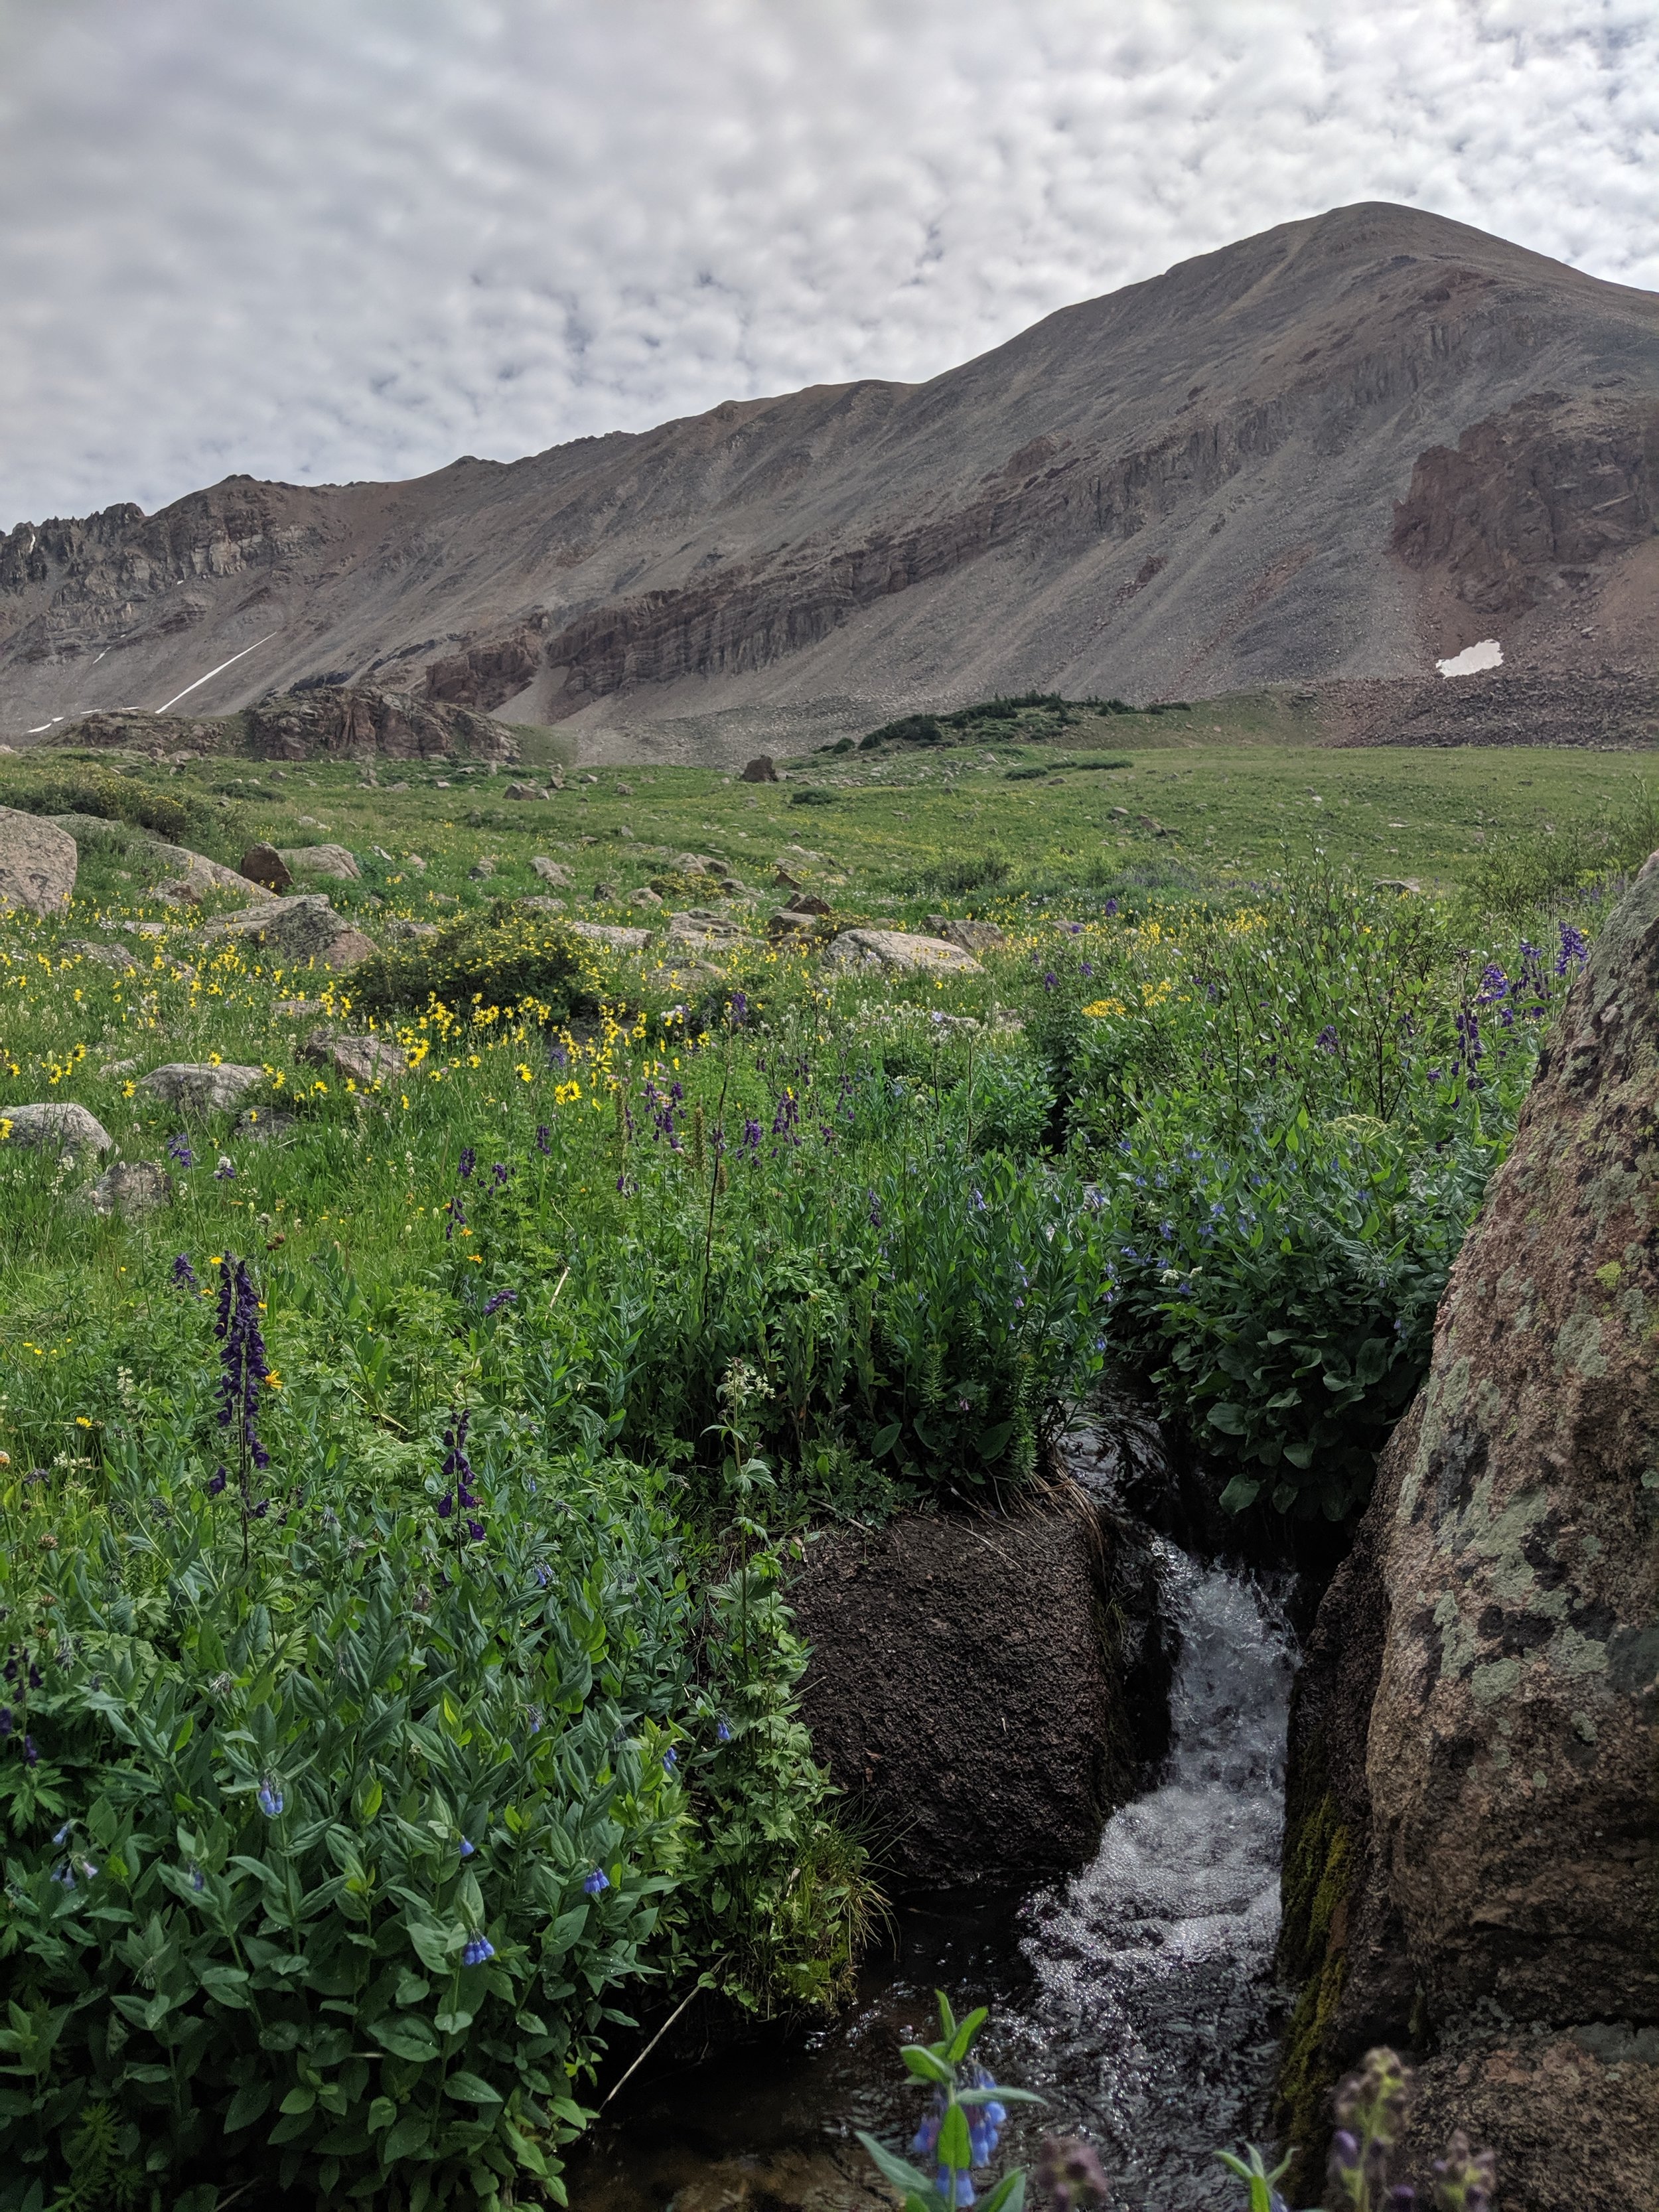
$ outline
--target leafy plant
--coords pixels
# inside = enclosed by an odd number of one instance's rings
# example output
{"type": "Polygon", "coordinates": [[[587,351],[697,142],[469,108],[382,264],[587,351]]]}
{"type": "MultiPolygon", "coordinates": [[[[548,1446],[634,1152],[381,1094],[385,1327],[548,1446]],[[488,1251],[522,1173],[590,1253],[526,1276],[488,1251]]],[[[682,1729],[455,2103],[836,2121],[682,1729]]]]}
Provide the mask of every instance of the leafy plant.
{"type": "Polygon", "coordinates": [[[473,913],[463,914],[428,940],[398,950],[382,950],[354,969],[351,981],[351,1002],[364,1015],[379,1017],[439,1001],[447,1006],[465,1006],[479,997],[494,1007],[538,1001],[549,1021],[562,1021],[580,1007],[594,1008],[574,939],[553,919],[526,913],[498,900],[473,913]]]}

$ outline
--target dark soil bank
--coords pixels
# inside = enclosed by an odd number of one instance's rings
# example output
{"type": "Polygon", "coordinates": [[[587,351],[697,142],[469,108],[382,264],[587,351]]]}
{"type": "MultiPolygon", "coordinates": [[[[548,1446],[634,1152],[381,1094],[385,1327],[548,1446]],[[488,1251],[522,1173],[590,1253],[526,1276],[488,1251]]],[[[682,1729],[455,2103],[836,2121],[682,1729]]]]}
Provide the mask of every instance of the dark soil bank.
{"type": "Polygon", "coordinates": [[[814,1648],[803,1699],[816,1750],[869,1828],[884,1880],[896,1894],[965,1884],[1017,1884],[1088,1861],[1107,1816],[1136,1790],[1167,1745],[1169,1656],[1158,1616],[1157,1579],[1146,1538],[1070,1486],[1018,1517],[908,1517],[877,1534],[843,1529],[817,1540],[789,1595],[800,1632],[814,1648]]]}

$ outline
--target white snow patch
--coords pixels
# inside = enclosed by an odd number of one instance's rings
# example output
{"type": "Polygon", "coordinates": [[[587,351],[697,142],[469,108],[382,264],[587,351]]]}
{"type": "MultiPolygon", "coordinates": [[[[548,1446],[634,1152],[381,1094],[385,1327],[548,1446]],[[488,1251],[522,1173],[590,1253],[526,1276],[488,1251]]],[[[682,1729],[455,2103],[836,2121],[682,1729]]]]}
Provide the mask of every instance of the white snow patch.
{"type": "Polygon", "coordinates": [[[1503,664],[1503,653],[1500,642],[1495,639],[1487,639],[1471,645],[1455,656],[1438,660],[1436,665],[1443,677],[1452,678],[1495,668],[1503,664]]]}

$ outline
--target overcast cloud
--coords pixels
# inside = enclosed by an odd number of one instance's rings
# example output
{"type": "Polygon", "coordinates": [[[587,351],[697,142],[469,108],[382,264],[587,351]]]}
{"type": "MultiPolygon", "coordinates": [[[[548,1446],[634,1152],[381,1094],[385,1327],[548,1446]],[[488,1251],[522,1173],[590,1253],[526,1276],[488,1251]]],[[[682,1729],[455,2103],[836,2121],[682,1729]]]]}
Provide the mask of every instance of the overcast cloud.
{"type": "Polygon", "coordinates": [[[1659,9],[1643,0],[0,0],[0,526],[133,499],[150,508],[235,470],[301,482],[418,475],[465,453],[507,459],[586,432],[639,428],[735,398],[863,376],[922,380],[1010,337],[1044,313],[1284,220],[1367,198],[1405,201],[1477,224],[1611,279],[1659,289],[1659,9]]]}

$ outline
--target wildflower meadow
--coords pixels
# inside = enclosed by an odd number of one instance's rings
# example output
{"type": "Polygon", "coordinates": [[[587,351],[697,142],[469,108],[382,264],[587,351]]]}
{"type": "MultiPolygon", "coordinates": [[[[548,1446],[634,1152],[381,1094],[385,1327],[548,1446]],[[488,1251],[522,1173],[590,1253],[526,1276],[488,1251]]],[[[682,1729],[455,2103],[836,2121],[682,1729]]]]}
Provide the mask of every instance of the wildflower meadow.
{"type": "MultiPolygon", "coordinates": [[[[945,889],[949,850],[863,877],[784,854],[824,895],[817,932],[768,941],[762,900],[657,869],[664,908],[702,896],[726,925],[678,965],[628,885],[561,914],[464,869],[480,845],[445,817],[420,869],[387,852],[333,894],[380,949],[337,973],[218,928],[232,902],[167,902],[128,854],[90,853],[67,913],[0,922],[1,1794],[8,2008],[0,2035],[0,2208],[216,2207],[256,2182],[323,2206],[562,2202],[561,2151],[584,2128],[607,2057],[699,1993],[735,2018],[799,2016],[838,2005],[883,1908],[869,1863],[800,1723],[788,1577],[816,1527],[974,1504],[998,1511],[1045,1474],[1075,1413],[1108,1376],[1156,1396],[1217,1468],[1226,1508],[1263,1522],[1347,1523],[1364,1503],[1378,1449],[1424,1371],[1438,1291],[1510,1133],[1540,1046],[1642,827],[1558,870],[1516,861],[1500,879],[1404,890],[1313,848],[1249,876],[1138,863],[945,889]],[[839,964],[824,954],[840,930],[936,908],[994,927],[950,973],[839,964]],[[143,1207],[96,1199],[108,1156],[86,1140],[34,1141],[23,1106],[73,1103],[152,1178],[143,1207]],[[155,1080],[179,1066],[234,1077],[228,1094],[155,1080]],[[653,933],[631,945],[572,928],[580,913],[653,933]]],[[[953,2191],[1000,2109],[948,2019],[928,2154],[953,2191]]],[[[223,854],[264,822],[258,797],[180,820],[223,854]]]]}

